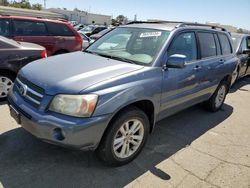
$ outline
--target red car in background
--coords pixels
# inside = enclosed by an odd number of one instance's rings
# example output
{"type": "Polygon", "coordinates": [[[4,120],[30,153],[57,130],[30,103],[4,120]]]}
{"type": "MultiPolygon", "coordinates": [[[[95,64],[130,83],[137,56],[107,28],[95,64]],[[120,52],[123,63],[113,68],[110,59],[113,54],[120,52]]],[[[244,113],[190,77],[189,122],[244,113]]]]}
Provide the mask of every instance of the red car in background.
{"type": "Polygon", "coordinates": [[[17,41],[35,43],[40,45],[46,48],[48,56],[82,50],[82,44],[83,42],[81,37],[75,29],[71,25],[71,24],[65,21],[53,20],[38,18],[29,17],[11,16],[0,16],[0,35],[13,39],[17,41]]]}

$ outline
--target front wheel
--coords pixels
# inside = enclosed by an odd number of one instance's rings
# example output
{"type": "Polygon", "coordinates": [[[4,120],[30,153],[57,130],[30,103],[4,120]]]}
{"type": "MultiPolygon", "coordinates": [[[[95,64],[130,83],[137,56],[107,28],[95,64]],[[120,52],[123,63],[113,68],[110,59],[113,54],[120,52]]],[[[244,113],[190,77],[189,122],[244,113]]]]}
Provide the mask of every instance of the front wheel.
{"type": "Polygon", "coordinates": [[[134,159],[140,153],[144,146],[146,142],[149,132],[149,122],[148,118],[144,112],[139,109],[135,107],[129,107],[118,114],[112,122],[110,126],[106,132],[99,147],[97,151],[99,156],[102,160],[110,165],[115,166],[120,166],[128,163],[134,159]]]}
{"type": "Polygon", "coordinates": [[[206,108],[210,111],[215,112],[219,110],[220,110],[223,105],[227,94],[229,89],[228,83],[226,81],[222,81],[218,87],[215,92],[210,99],[206,102],[205,103],[206,108]]]}

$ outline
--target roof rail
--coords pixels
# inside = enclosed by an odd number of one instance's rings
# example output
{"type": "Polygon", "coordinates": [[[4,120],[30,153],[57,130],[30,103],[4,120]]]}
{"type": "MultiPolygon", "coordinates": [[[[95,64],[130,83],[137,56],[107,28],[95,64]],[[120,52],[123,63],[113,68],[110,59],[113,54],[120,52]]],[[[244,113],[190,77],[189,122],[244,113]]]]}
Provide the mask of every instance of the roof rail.
{"type": "Polygon", "coordinates": [[[169,23],[173,23],[180,24],[184,22],[174,21],[133,21],[128,23],[127,24],[127,25],[136,24],[145,24],[143,23],[147,24],[145,23],[152,24],[164,24],[165,22],[165,24],[169,23]]]}
{"type": "Polygon", "coordinates": [[[195,22],[196,23],[187,22],[183,22],[181,23],[177,26],[175,27],[179,28],[178,27],[193,26],[209,27],[212,29],[221,29],[223,31],[227,31],[225,28],[218,26],[206,24],[202,24],[195,22]]]}
{"type": "Polygon", "coordinates": [[[228,31],[225,28],[218,26],[206,24],[201,24],[196,22],[192,23],[193,22],[188,22],[172,21],[134,21],[130,22],[126,25],[137,24],[142,24],[146,23],[151,24],[169,24],[167,23],[179,24],[176,27],[176,28],[188,26],[195,26],[208,27],[212,29],[221,29],[223,31],[228,31]]]}

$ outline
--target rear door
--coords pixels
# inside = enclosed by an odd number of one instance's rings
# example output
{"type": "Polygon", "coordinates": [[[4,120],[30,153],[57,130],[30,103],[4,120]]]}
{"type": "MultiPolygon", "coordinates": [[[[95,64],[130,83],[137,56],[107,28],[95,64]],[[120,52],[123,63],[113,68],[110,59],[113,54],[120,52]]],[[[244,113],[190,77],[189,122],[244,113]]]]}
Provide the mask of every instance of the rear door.
{"type": "Polygon", "coordinates": [[[79,45],[76,40],[75,34],[73,32],[66,24],[50,22],[46,22],[46,26],[47,24],[48,31],[53,39],[53,40],[55,44],[53,51],[53,53],[56,53],[61,51],[64,52],[70,52],[78,50],[82,47],[77,46],[79,45]]]}
{"type": "Polygon", "coordinates": [[[218,37],[217,37],[216,33],[211,32],[207,31],[199,31],[197,33],[199,44],[200,52],[199,57],[201,60],[202,65],[204,68],[203,74],[200,87],[208,93],[206,94],[210,94],[214,92],[220,79],[220,77],[217,73],[218,68],[219,68],[224,64],[225,60],[222,55],[218,37]]]}
{"type": "Polygon", "coordinates": [[[13,22],[13,28],[14,40],[22,42],[28,42],[38,44],[46,48],[48,55],[52,54],[51,53],[51,51],[54,45],[53,41],[49,35],[47,28],[44,22],[31,20],[24,20],[14,19],[13,22]]]}

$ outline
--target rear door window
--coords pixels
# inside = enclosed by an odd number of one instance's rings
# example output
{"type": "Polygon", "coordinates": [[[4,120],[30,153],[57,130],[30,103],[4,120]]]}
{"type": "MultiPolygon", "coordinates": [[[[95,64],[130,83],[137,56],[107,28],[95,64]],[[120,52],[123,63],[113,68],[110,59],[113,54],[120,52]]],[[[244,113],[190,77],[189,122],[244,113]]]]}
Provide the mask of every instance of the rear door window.
{"type": "Polygon", "coordinates": [[[48,35],[46,27],[44,23],[42,22],[33,21],[25,20],[13,20],[13,22],[14,32],[16,36],[46,36],[48,35]]]}
{"type": "Polygon", "coordinates": [[[218,34],[221,45],[222,53],[223,55],[227,55],[232,53],[232,48],[229,41],[228,37],[224,34],[219,34],[219,36],[218,34]]]}
{"type": "Polygon", "coordinates": [[[217,54],[216,41],[215,43],[214,35],[212,33],[200,32],[199,31],[198,35],[200,47],[201,53],[201,58],[204,58],[216,56],[217,54]]]}
{"type": "Polygon", "coordinates": [[[9,36],[10,34],[10,21],[7,19],[0,19],[0,35],[3,36],[9,36]]]}
{"type": "Polygon", "coordinates": [[[49,22],[45,23],[47,24],[48,30],[50,34],[50,35],[55,36],[74,36],[74,33],[69,29],[67,25],[58,23],[49,22]]]}
{"type": "Polygon", "coordinates": [[[175,54],[185,55],[186,57],[187,62],[194,61],[192,60],[197,60],[197,51],[196,38],[194,33],[192,32],[188,32],[190,33],[183,33],[178,36],[174,40],[169,49],[168,50],[168,57],[175,54]]]}

